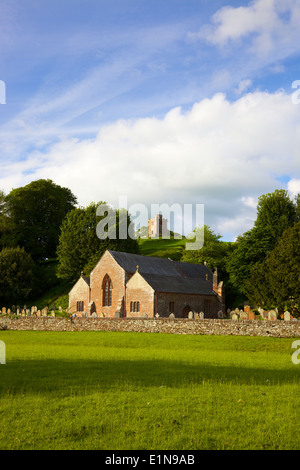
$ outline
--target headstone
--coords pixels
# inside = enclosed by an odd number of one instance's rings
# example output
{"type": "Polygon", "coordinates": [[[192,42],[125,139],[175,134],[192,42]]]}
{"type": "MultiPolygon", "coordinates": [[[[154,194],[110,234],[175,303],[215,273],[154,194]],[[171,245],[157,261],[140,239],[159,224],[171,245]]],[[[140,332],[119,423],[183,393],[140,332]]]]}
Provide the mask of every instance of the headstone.
{"type": "Polygon", "coordinates": [[[195,319],[199,319],[199,313],[196,312],[194,317],[195,319]]]}
{"type": "Polygon", "coordinates": [[[37,312],[37,316],[40,317],[41,315],[41,311],[39,309],[37,312]]]}
{"type": "Polygon", "coordinates": [[[284,321],[289,321],[291,320],[291,316],[289,311],[285,311],[284,314],[284,321]]]}
{"type": "Polygon", "coordinates": [[[175,317],[175,316],[172,312],[169,316],[169,319],[174,319],[175,317]]]}
{"type": "Polygon", "coordinates": [[[31,314],[30,309],[26,309],[26,313],[27,317],[31,316],[31,314]]]}
{"type": "Polygon", "coordinates": [[[20,308],[17,308],[17,310],[16,314],[19,315],[20,315],[20,308]]]}
{"type": "Polygon", "coordinates": [[[157,312],[155,316],[157,318],[159,318],[159,314],[157,312]]]}
{"type": "Polygon", "coordinates": [[[277,315],[275,311],[273,310],[272,310],[268,312],[268,320],[273,321],[277,319],[277,315]]]}
{"type": "Polygon", "coordinates": [[[236,313],[234,313],[231,318],[233,320],[238,320],[239,317],[238,316],[236,313]]]}
{"type": "Polygon", "coordinates": [[[53,309],[51,312],[51,316],[54,317],[55,317],[55,312],[53,309]]]}
{"type": "MultiPolygon", "coordinates": [[[[120,311],[116,311],[114,317],[116,318],[120,318],[120,311]]],[[[93,311],[92,316],[94,316],[95,311],[94,313],[93,311]]]]}
{"type": "Polygon", "coordinates": [[[6,314],[6,307],[2,307],[2,314],[6,314]]]}
{"type": "Polygon", "coordinates": [[[199,314],[199,318],[202,319],[204,319],[204,312],[201,311],[199,314]]]}
{"type": "Polygon", "coordinates": [[[191,319],[193,319],[194,315],[192,311],[191,310],[188,314],[188,318],[191,319]]]}
{"type": "Polygon", "coordinates": [[[16,309],[15,305],[13,305],[11,310],[13,314],[14,312],[15,314],[16,309]]]}
{"type": "Polygon", "coordinates": [[[59,311],[62,312],[62,308],[63,307],[59,306],[59,311]]]}
{"type": "Polygon", "coordinates": [[[7,314],[11,314],[11,309],[9,308],[8,307],[7,314]]]}
{"type": "Polygon", "coordinates": [[[255,319],[255,315],[253,311],[250,311],[248,315],[248,319],[250,320],[254,320],[255,319]]]}
{"type": "Polygon", "coordinates": [[[219,319],[223,319],[224,318],[224,314],[223,311],[220,310],[220,312],[219,310],[217,314],[219,319]]]}
{"type": "Polygon", "coordinates": [[[238,309],[238,312],[236,308],[233,312],[232,310],[230,315],[232,320],[234,315],[238,318],[235,319],[238,319],[240,314],[238,309]]]}
{"type": "Polygon", "coordinates": [[[248,318],[248,313],[247,313],[244,311],[242,311],[240,315],[240,319],[243,320],[248,320],[249,316],[248,318]]]}

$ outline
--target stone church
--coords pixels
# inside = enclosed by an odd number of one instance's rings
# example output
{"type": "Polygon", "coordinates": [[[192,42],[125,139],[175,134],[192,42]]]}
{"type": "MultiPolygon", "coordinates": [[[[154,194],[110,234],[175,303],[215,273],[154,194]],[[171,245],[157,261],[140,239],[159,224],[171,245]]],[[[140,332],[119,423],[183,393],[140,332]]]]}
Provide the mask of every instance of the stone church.
{"type": "Polygon", "coordinates": [[[78,316],[117,317],[169,317],[171,313],[177,318],[187,318],[193,314],[204,312],[204,318],[217,318],[220,311],[225,312],[225,300],[223,282],[219,282],[217,270],[213,273],[207,266],[174,261],[166,258],[150,257],[122,252],[118,252],[107,250],[103,255],[91,273],[89,277],[81,277],[69,292],[69,312],[78,316]]]}

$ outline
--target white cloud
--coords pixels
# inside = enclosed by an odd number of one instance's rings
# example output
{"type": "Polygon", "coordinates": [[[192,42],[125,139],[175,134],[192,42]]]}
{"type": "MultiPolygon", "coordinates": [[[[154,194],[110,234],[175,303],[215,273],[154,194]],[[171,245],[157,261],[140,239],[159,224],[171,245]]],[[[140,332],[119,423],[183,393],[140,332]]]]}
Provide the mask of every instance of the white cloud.
{"type": "Polygon", "coordinates": [[[288,183],[288,190],[293,198],[299,194],[300,194],[300,179],[291,179],[288,183]]]}
{"type": "MultiPolygon", "coordinates": [[[[130,120],[120,120],[101,128],[96,138],[87,140],[64,138],[46,151],[35,152],[22,162],[11,165],[7,164],[0,167],[0,187],[8,191],[10,186],[17,187],[39,178],[51,178],[58,184],[69,187],[78,198],[80,204],[86,205],[93,201],[105,201],[117,205],[121,195],[127,196],[129,205],[136,203],[148,204],[157,203],[205,204],[205,222],[226,237],[232,238],[248,229],[255,216],[255,202],[259,196],[278,188],[277,178],[283,174],[295,174],[295,181],[299,182],[300,172],[299,146],[300,142],[300,117],[298,107],[292,104],[291,97],[282,92],[274,93],[252,92],[233,102],[228,101],[225,95],[219,94],[196,103],[189,111],[184,112],[178,107],[173,109],[161,119],[153,118],[130,120]]],[[[295,187],[290,182],[290,190],[295,187]]]]}
{"type": "Polygon", "coordinates": [[[240,81],[237,88],[235,89],[235,93],[238,95],[240,95],[249,89],[252,85],[252,80],[248,79],[246,79],[241,81],[240,81]]]}
{"type": "Polygon", "coordinates": [[[300,6],[298,0],[255,0],[250,2],[247,6],[241,6],[237,7],[227,6],[223,7],[212,16],[211,23],[202,27],[199,32],[189,34],[195,39],[203,39],[209,43],[219,46],[224,47],[235,44],[240,44],[243,40],[248,39],[244,44],[244,49],[256,56],[270,58],[270,53],[273,61],[279,59],[299,50],[299,35],[300,6]]]}

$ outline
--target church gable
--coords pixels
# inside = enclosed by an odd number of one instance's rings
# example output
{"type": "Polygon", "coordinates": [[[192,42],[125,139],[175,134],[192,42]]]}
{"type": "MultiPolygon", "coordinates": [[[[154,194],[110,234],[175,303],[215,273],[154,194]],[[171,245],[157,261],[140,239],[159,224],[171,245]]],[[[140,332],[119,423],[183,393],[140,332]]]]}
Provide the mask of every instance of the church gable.
{"type": "Polygon", "coordinates": [[[89,278],[80,277],[69,293],[69,313],[82,312],[86,312],[90,301],[90,295],[89,278]]]}
{"type": "Polygon", "coordinates": [[[114,317],[116,312],[124,311],[125,272],[124,269],[117,263],[108,250],[103,255],[91,273],[90,277],[91,293],[91,298],[95,305],[95,309],[97,316],[114,317]]]}

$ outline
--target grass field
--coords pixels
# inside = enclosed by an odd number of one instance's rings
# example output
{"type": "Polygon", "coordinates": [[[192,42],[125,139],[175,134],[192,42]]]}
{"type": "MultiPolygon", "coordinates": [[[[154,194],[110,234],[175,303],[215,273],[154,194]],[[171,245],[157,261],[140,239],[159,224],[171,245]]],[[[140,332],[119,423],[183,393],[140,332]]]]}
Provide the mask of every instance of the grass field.
{"type": "Polygon", "coordinates": [[[178,335],[108,332],[40,332],[2,331],[0,335],[6,346],[6,365],[0,364],[0,449],[89,449],[124,450],[137,449],[160,450],[236,449],[300,449],[299,427],[300,409],[299,379],[300,367],[291,363],[292,339],[178,335]]]}

